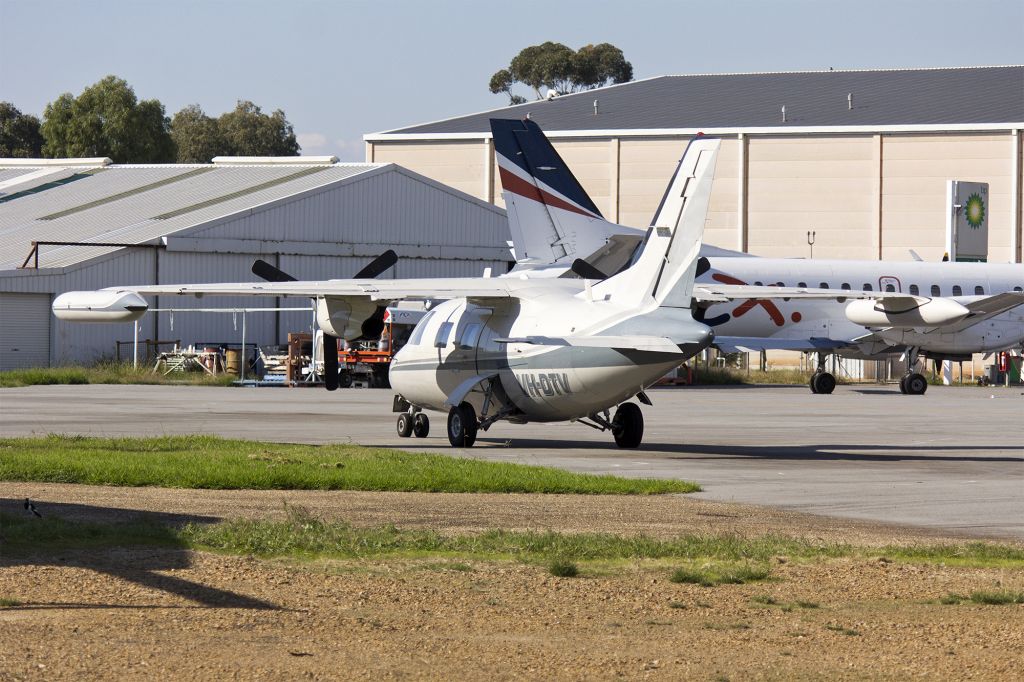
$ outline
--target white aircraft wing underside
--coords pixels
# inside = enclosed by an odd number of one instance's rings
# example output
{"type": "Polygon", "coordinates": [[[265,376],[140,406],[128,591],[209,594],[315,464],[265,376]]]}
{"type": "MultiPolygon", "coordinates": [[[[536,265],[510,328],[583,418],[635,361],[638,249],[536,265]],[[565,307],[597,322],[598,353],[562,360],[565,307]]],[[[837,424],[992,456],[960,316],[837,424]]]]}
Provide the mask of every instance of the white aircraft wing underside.
{"type": "Polygon", "coordinates": [[[843,341],[825,338],[798,338],[790,339],[782,338],[760,337],[716,336],[713,343],[719,350],[727,353],[742,352],[758,352],[764,350],[780,350],[801,351],[805,352],[834,350],[851,345],[843,341]]]}

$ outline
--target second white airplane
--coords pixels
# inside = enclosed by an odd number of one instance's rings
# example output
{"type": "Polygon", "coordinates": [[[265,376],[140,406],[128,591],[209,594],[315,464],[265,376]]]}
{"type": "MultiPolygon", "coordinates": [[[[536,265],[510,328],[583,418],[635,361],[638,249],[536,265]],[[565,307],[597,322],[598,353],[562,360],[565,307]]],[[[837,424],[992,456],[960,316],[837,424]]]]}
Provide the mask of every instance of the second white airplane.
{"type": "MultiPolygon", "coordinates": [[[[905,353],[908,370],[899,383],[902,393],[923,394],[929,383],[915,368],[919,357],[966,360],[972,355],[1021,347],[1024,342],[1024,264],[898,262],[761,258],[705,245],[698,263],[693,309],[696,318],[715,329],[715,346],[724,351],[792,350],[818,353],[818,368],[809,382],[813,393],[832,393],[837,381],[825,368],[830,354],[871,360],[905,353]],[[802,297],[764,291],[769,286],[795,288],[806,293],[802,297]],[[830,296],[826,290],[849,290],[849,296],[830,296]]],[[[643,237],[644,231],[606,221],[538,126],[531,121],[493,119],[490,124],[516,254],[521,267],[546,267],[554,276],[565,276],[565,262],[578,258],[572,269],[578,275],[596,277],[616,272],[643,237]],[[536,266],[553,261],[556,266],[536,266]]]]}

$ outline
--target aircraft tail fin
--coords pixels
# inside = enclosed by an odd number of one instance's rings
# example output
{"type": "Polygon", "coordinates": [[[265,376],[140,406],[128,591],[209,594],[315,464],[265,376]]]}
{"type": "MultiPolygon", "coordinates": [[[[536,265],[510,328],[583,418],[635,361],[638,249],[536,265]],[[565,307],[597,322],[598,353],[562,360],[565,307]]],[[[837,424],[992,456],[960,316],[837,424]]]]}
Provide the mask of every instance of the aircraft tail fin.
{"type": "Polygon", "coordinates": [[[570,262],[579,257],[592,262],[603,255],[606,267],[609,259],[607,244],[613,236],[641,232],[606,221],[600,211],[537,124],[529,120],[490,119],[499,174],[517,261],[522,264],[540,264],[570,262]]]}
{"type": "Polygon", "coordinates": [[[687,308],[691,306],[693,287],[720,143],[720,139],[696,138],[688,145],[656,213],[645,240],[634,256],[632,264],[625,270],[593,287],[594,295],[609,295],[613,298],[633,300],[638,307],[653,298],[660,307],[687,308]]]}

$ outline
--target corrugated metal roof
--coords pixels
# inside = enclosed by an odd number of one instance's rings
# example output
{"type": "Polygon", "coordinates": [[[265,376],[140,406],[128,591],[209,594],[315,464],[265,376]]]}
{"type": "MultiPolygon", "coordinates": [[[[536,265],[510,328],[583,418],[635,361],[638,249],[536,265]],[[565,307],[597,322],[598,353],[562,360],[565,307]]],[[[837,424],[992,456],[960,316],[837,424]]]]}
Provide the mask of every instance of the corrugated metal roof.
{"type": "Polygon", "coordinates": [[[387,135],[418,134],[489,133],[489,118],[522,118],[528,115],[548,131],[689,129],[696,128],[771,128],[828,126],[950,125],[1024,122],[1024,66],[953,68],[663,76],[445,120],[388,131],[366,138],[385,139],[387,135]],[[782,122],[781,107],[786,106],[786,122],[782,122]],[[848,108],[847,96],[852,94],[853,108],[848,108]],[[598,100],[598,115],[594,115],[594,99],[598,100]]]}
{"type": "MultiPolygon", "coordinates": [[[[87,177],[0,203],[0,270],[19,267],[30,251],[32,241],[69,241],[141,244],[311,189],[332,184],[383,167],[379,164],[298,165],[207,166],[185,165],[111,165],[87,177]]],[[[108,247],[54,246],[45,248],[41,265],[48,268],[65,267],[116,250],[108,247]]]]}

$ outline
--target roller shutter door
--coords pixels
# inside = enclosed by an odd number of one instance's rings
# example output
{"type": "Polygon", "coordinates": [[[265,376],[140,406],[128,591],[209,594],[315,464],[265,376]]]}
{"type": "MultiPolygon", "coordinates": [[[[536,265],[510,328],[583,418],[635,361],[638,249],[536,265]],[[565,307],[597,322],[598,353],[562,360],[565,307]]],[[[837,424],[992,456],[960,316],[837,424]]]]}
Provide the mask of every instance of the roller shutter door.
{"type": "Polygon", "coordinates": [[[0,370],[49,366],[50,348],[50,296],[46,294],[22,294],[0,293],[0,370]]]}

